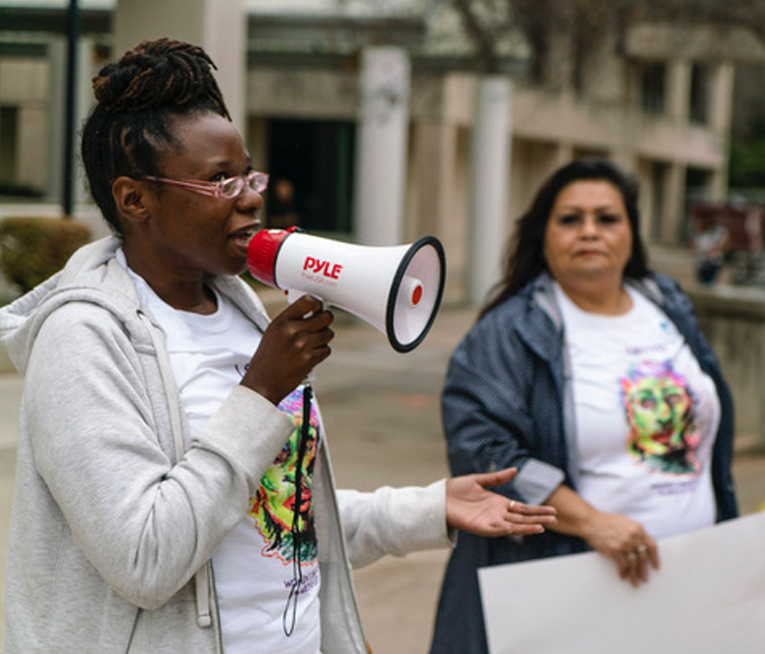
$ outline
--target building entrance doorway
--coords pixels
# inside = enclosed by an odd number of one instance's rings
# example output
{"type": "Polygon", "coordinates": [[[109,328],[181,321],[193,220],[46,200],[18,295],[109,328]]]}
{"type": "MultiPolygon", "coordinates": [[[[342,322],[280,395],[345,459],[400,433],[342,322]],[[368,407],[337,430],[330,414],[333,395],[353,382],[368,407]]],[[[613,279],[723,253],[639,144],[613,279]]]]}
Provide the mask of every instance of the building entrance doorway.
{"type": "Polygon", "coordinates": [[[311,233],[352,234],[353,164],[355,132],[354,122],[303,120],[271,119],[268,124],[269,143],[268,156],[270,177],[269,206],[274,196],[274,190],[280,179],[289,180],[294,190],[294,206],[299,226],[311,233]]]}

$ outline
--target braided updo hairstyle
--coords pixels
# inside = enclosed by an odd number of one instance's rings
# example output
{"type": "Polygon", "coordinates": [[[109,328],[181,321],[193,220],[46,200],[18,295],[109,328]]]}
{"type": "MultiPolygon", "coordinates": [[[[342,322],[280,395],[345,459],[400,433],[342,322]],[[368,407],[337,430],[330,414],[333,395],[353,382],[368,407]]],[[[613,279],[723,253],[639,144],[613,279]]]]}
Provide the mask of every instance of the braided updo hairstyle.
{"type": "Polygon", "coordinates": [[[82,137],[81,152],[92,196],[106,220],[117,234],[121,234],[119,217],[112,193],[112,183],[119,176],[136,177],[159,174],[158,161],[160,151],[180,147],[171,130],[173,121],[180,116],[212,112],[231,119],[212,71],[216,66],[202,48],[183,42],[163,38],[143,42],[128,52],[118,61],[103,67],[92,82],[97,104],[84,125],[82,137]]]}

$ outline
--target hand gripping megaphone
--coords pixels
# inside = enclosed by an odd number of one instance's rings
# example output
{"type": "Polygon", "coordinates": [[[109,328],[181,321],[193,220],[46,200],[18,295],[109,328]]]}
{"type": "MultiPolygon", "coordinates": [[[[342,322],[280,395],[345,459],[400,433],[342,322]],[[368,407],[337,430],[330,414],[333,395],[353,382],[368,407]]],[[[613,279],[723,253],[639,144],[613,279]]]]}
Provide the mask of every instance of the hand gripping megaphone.
{"type": "Polygon", "coordinates": [[[297,291],[314,296],[331,305],[358,316],[386,335],[392,347],[399,352],[409,352],[421,343],[435,319],[442,297],[445,278],[445,257],[442,245],[435,237],[426,236],[409,245],[386,247],[361,246],[309,235],[293,228],[288,230],[268,229],[256,233],[248,246],[248,268],[253,277],[267,285],[289,291],[297,291]]]}

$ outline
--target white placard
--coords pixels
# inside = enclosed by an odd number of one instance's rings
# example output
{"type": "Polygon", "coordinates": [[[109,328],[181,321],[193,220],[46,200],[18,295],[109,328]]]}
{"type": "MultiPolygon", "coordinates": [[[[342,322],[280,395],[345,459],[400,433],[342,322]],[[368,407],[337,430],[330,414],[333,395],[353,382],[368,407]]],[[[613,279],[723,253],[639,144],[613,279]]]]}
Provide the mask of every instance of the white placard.
{"type": "Polygon", "coordinates": [[[729,521],[710,528],[662,540],[659,544],[661,570],[651,570],[649,582],[636,588],[619,578],[613,561],[597,553],[585,553],[536,561],[481,568],[479,576],[490,654],[765,654],[765,512],[729,521]]]}

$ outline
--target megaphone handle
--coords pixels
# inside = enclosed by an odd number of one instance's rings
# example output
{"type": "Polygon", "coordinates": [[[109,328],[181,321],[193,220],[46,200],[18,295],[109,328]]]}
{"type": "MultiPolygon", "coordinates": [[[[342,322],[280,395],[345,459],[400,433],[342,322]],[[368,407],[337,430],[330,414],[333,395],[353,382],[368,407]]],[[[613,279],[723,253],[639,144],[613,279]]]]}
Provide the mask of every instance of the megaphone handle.
{"type": "MultiPolygon", "coordinates": [[[[322,297],[312,293],[308,293],[302,290],[296,289],[287,289],[286,291],[288,303],[291,304],[298,300],[301,297],[305,295],[309,295],[319,301],[324,305],[326,301],[322,297]]],[[[306,317],[310,316],[312,314],[306,314],[306,317]]]]}
{"type": "MultiPolygon", "coordinates": [[[[307,294],[305,292],[297,289],[286,289],[288,303],[291,304],[298,300],[301,297],[307,294]]],[[[304,380],[304,384],[309,385],[316,381],[315,372],[312,370],[306,377],[304,380]]],[[[313,312],[309,312],[302,317],[307,318],[314,314],[313,312]]],[[[314,297],[323,303],[323,299],[316,296],[312,296],[314,297]]]]}

